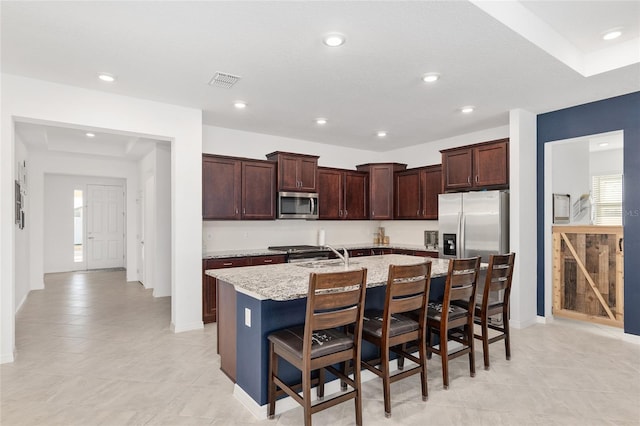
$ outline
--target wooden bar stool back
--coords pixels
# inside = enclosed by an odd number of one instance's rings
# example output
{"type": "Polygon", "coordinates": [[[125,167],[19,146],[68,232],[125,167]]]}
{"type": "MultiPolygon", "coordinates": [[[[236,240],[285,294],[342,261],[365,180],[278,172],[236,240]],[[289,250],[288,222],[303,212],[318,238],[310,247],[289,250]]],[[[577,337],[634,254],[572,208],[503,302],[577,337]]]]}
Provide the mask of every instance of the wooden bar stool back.
{"type": "Polygon", "coordinates": [[[426,262],[415,265],[389,265],[384,311],[366,311],[363,325],[363,339],[377,346],[380,350],[380,357],[374,360],[362,361],[362,366],[382,378],[383,382],[385,417],[391,417],[390,384],[407,377],[419,373],[421,377],[422,398],[425,402],[428,396],[427,383],[426,340],[425,330],[426,322],[426,307],[428,299],[430,286],[431,262],[426,262]],[[392,376],[389,363],[391,352],[398,354],[398,370],[392,376]],[[416,342],[412,347],[418,346],[418,358],[407,351],[406,344],[416,342]],[[405,357],[418,365],[410,369],[403,369],[403,361],[405,357]],[[405,313],[417,313],[417,317],[402,315],[405,313]]]}
{"type": "Polygon", "coordinates": [[[475,377],[474,336],[474,309],[478,276],[480,265],[480,257],[475,257],[466,259],[450,259],[444,294],[442,303],[429,302],[427,316],[427,338],[428,344],[427,351],[441,356],[444,389],[448,389],[449,383],[448,364],[450,360],[466,354],[469,356],[470,373],[471,377],[475,377]],[[461,346],[450,353],[448,344],[449,340],[457,341],[461,346]],[[440,338],[438,349],[432,343],[432,333],[438,334],[440,338]],[[461,302],[464,306],[458,306],[456,302],[461,302]]]}
{"type": "Polygon", "coordinates": [[[311,273],[307,302],[305,324],[300,326],[277,331],[268,336],[270,351],[268,386],[268,416],[274,418],[276,398],[283,394],[287,394],[304,407],[304,425],[311,425],[312,414],[350,399],[355,399],[356,425],[362,425],[362,408],[360,367],[362,326],[366,284],[366,269],[332,273],[311,273]],[[332,398],[324,400],[324,370],[328,371],[340,379],[342,384],[351,386],[351,391],[343,392],[332,398]],[[302,372],[302,379],[300,383],[291,385],[284,382],[278,375],[278,363],[280,357],[302,372]],[[314,405],[311,400],[311,385],[318,383],[317,391],[319,399],[314,405]],[[353,379],[346,374],[348,363],[353,364],[353,379]],[[319,378],[312,380],[312,372],[317,370],[319,378]],[[342,372],[335,368],[333,364],[342,364],[342,372]],[[352,327],[353,333],[347,333],[347,327],[352,327]],[[297,393],[302,389],[302,397],[297,393]]]}
{"type": "Polygon", "coordinates": [[[498,255],[491,255],[483,290],[476,299],[475,322],[480,325],[480,334],[475,334],[476,338],[482,340],[483,347],[484,367],[487,371],[490,367],[489,352],[489,344],[503,339],[505,343],[506,360],[510,360],[509,309],[509,302],[515,258],[515,253],[498,255]],[[502,315],[502,322],[491,322],[491,317],[500,314],[502,315]],[[497,331],[500,333],[489,339],[489,329],[497,331]]]}

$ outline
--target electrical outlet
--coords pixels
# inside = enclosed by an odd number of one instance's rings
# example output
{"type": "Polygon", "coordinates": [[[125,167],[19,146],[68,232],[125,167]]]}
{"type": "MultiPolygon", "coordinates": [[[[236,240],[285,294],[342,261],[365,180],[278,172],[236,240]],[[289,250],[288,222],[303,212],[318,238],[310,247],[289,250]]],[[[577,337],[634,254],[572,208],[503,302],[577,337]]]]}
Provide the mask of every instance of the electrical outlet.
{"type": "Polygon", "coordinates": [[[245,326],[250,327],[251,327],[251,311],[249,308],[245,308],[245,326]]]}

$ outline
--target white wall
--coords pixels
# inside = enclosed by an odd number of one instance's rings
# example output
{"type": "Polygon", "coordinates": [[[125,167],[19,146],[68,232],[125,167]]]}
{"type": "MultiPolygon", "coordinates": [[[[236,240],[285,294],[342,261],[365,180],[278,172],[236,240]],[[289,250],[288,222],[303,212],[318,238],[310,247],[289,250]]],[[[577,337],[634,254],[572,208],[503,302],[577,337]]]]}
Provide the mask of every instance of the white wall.
{"type": "MultiPolygon", "coordinates": [[[[28,174],[23,184],[22,210],[27,217],[24,229],[19,229],[18,225],[14,225],[15,229],[15,262],[20,263],[23,259],[28,258],[30,247],[30,232],[32,227],[28,215],[31,210],[30,195],[29,187],[30,181],[28,174]]],[[[15,306],[16,311],[20,309],[26,298],[30,288],[30,280],[31,272],[29,268],[16,269],[15,278],[15,306]]],[[[31,165],[29,154],[22,140],[17,136],[15,147],[15,154],[16,164],[26,162],[28,173],[28,169],[31,165]]],[[[7,197],[13,200],[14,192],[12,191],[7,197]]],[[[18,169],[14,178],[18,180],[18,169]]],[[[3,191],[3,198],[5,193],[3,191]]]]}
{"type": "MultiPolygon", "coordinates": [[[[38,216],[44,212],[43,221],[42,251],[43,255],[43,273],[63,272],[86,269],[87,247],[83,247],[84,253],[83,262],[74,262],[74,190],[78,189],[83,191],[83,202],[86,206],[87,194],[87,184],[95,184],[120,186],[125,193],[125,179],[102,178],[87,176],[77,176],[45,173],[42,209],[32,211],[31,217],[35,217],[34,221],[41,220],[38,216]]],[[[73,158],[52,159],[48,156],[43,156],[47,159],[44,164],[64,164],[75,165],[80,162],[73,158]]],[[[131,229],[127,226],[125,232],[126,238],[125,247],[131,247],[135,241],[135,229],[131,229]]],[[[125,250],[130,261],[126,261],[124,266],[128,269],[134,268],[137,260],[134,252],[125,250]]],[[[127,205],[125,212],[127,225],[133,223],[128,218],[129,214],[135,217],[135,203],[134,206],[127,205]]],[[[68,168],[69,173],[73,173],[74,166],[68,168]]],[[[41,160],[41,156],[36,153],[34,157],[41,160]]],[[[37,161],[33,164],[42,165],[42,161],[37,161]]]]}
{"type": "MultiPolygon", "coordinates": [[[[58,84],[5,74],[1,74],[0,83],[1,90],[0,135],[0,156],[3,160],[0,171],[0,189],[2,194],[13,194],[15,152],[14,121],[22,119],[54,123],[96,130],[118,131],[163,140],[170,140],[172,144],[171,157],[172,240],[171,269],[172,301],[171,326],[176,332],[202,328],[201,307],[201,244],[202,232],[201,209],[201,168],[193,165],[201,163],[202,145],[202,114],[199,110],[58,84]]],[[[0,197],[0,309],[1,313],[0,362],[13,361],[15,344],[15,321],[16,270],[27,270],[37,260],[30,257],[15,262],[15,232],[13,218],[13,197],[0,197]]]]}
{"type": "MultiPolygon", "coordinates": [[[[156,297],[162,297],[171,296],[171,150],[169,144],[157,144],[155,149],[156,165],[155,196],[156,208],[155,227],[155,263],[154,267],[155,273],[154,288],[153,295],[156,297]]],[[[201,193],[196,195],[201,197],[201,193]]]]}
{"type": "Polygon", "coordinates": [[[537,319],[537,255],[536,176],[537,118],[535,114],[520,109],[510,111],[509,149],[510,153],[510,251],[515,252],[516,256],[510,300],[510,324],[516,328],[523,328],[535,323],[537,319]]]}
{"type": "Polygon", "coordinates": [[[553,159],[552,168],[553,179],[552,182],[552,189],[553,193],[564,194],[569,194],[571,199],[571,209],[570,218],[571,224],[581,224],[590,223],[590,215],[588,210],[582,218],[573,219],[574,211],[573,204],[584,194],[589,194],[591,185],[589,166],[590,160],[589,147],[589,143],[557,142],[551,146],[553,159]]]}
{"type": "MultiPolygon", "coordinates": [[[[589,156],[589,167],[590,177],[598,175],[619,174],[623,174],[623,162],[624,156],[623,149],[613,149],[611,150],[591,152],[589,156]]],[[[622,135],[620,135],[620,139],[622,139],[622,135]]]]}

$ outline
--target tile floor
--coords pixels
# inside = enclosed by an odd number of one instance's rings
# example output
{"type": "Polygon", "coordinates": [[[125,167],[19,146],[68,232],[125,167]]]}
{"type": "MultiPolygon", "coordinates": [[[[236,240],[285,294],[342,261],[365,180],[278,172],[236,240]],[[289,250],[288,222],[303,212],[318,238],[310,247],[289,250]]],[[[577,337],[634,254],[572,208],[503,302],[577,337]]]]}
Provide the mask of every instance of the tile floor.
{"type": "MultiPolygon", "coordinates": [[[[256,420],[232,395],[233,385],[220,371],[215,346],[216,324],[207,325],[203,330],[174,334],[169,330],[170,298],[156,299],[138,283],[126,282],[122,271],[53,274],[47,275],[44,290],[32,291],[16,319],[17,357],[15,363],[0,365],[2,425],[266,425],[277,426],[302,424],[301,408],[289,411],[272,420],[256,420]]],[[[476,352],[477,376],[470,379],[466,356],[452,361],[450,389],[443,391],[439,358],[434,356],[429,365],[429,401],[421,402],[418,375],[392,385],[392,418],[384,419],[381,384],[377,378],[363,385],[365,425],[596,425],[640,425],[640,346],[623,341],[621,330],[568,321],[558,320],[548,325],[538,325],[522,330],[513,330],[512,359],[506,362],[502,343],[492,344],[491,371],[483,371],[481,350],[476,352]]],[[[347,402],[313,416],[314,425],[350,425],[354,423],[353,402],[347,402]]]]}

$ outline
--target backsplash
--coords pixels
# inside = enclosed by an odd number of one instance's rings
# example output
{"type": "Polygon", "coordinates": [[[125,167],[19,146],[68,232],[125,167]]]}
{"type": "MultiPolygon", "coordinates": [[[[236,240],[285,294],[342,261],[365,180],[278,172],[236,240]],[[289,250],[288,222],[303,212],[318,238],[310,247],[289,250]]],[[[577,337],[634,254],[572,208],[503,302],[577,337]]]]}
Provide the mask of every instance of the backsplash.
{"type": "Polygon", "coordinates": [[[326,244],[332,245],[365,243],[373,241],[373,236],[379,226],[384,226],[391,243],[399,243],[415,245],[424,245],[424,230],[437,230],[437,221],[366,221],[276,220],[274,221],[203,221],[202,248],[203,252],[245,249],[262,249],[269,246],[299,244],[318,245],[318,231],[324,230],[326,244]]]}

